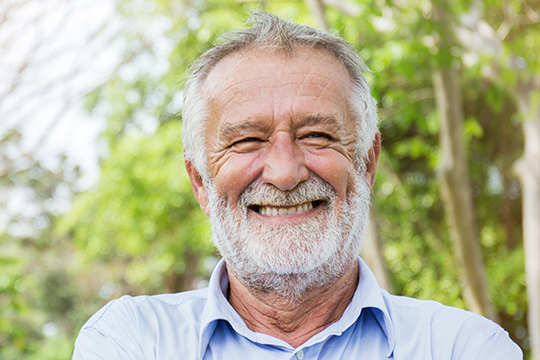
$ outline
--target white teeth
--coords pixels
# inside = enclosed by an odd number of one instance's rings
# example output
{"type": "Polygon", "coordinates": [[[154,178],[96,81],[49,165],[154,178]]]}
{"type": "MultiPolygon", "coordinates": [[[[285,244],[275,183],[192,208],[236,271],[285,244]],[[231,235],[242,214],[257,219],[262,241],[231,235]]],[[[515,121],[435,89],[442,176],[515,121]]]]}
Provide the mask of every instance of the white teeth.
{"type": "Polygon", "coordinates": [[[259,206],[259,214],[267,216],[272,216],[293,214],[299,212],[308,211],[314,208],[312,202],[308,202],[303,204],[296,207],[291,207],[287,208],[283,207],[279,207],[259,206]]]}

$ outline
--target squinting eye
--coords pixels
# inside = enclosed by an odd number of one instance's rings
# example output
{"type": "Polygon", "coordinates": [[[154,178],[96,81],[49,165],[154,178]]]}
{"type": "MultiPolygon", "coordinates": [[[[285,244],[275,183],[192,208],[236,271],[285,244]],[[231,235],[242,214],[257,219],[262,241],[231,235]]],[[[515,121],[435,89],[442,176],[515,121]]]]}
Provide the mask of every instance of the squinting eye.
{"type": "Polygon", "coordinates": [[[253,137],[250,137],[242,139],[239,140],[234,142],[231,146],[240,146],[250,144],[260,143],[264,141],[263,140],[259,138],[253,137]]]}
{"type": "Polygon", "coordinates": [[[324,133],[318,132],[312,132],[314,133],[309,133],[302,137],[303,138],[308,138],[306,139],[313,138],[324,138],[330,140],[332,139],[330,135],[324,133]]]}
{"type": "Polygon", "coordinates": [[[235,142],[235,144],[241,143],[254,142],[262,142],[263,140],[259,138],[251,137],[243,139],[235,142]]]}

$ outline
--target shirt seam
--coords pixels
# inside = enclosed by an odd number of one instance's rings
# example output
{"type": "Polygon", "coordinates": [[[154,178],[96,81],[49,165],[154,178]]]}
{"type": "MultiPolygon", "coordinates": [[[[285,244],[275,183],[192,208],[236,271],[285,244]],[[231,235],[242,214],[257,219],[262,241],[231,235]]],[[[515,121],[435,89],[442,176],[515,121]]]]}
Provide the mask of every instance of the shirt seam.
{"type": "MultiPolygon", "coordinates": [[[[100,335],[106,338],[111,340],[121,348],[124,348],[121,343],[120,343],[113,337],[111,337],[105,333],[101,331],[97,328],[92,325],[93,326],[89,326],[82,329],[85,330],[93,330],[97,332],[100,335]]],[[[141,349],[140,349],[141,351],[143,350],[141,349]]],[[[139,346],[140,348],[140,343],[139,346]]],[[[80,352],[79,353],[80,355],[80,352]]]]}
{"type": "Polygon", "coordinates": [[[82,328],[83,330],[89,328],[94,328],[94,327],[98,321],[100,321],[114,303],[118,301],[118,299],[115,299],[107,304],[105,308],[98,318],[91,324],[87,325],[82,328]]]}
{"type": "Polygon", "coordinates": [[[390,295],[389,299],[394,306],[403,308],[412,309],[417,309],[425,307],[430,305],[434,305],[438,307],[448,309],[448,308],[452,309],[456,309],[468,312],[470,312],[471,311],[465,309],[449,306],[430,299],[426,299],[424,300],[406,297],[404,296],[390,295]],[[409,305],[401,304],[395,301],[394,301],[393,297],[403,297],[407,299],[411,299],[421,302],[417,305],[409,305]]]}
{"type": "MultiPolygon", "coordinates": [[[[185,300],[172,304],[173,303],[169,303],[158,298],[153,298],[166,305],[176,307],[181,305],[187,302],[192,301],[205,301],[205,302],[209,299],[201,297],[196,297],[198,298],[191,298],[183,299],[185,300]]],[[[146,297],[150,297],[152,296],[148,296],[146,297]]]]}
{"type": "MultiPolygon", "coordinates": [[[[122,298],[118,298],[120,299],[115,299],[107,304],[105,308],[98,318],[90,324],[87,325],[82,328],[83,330],[88,328],[92,328],[97,330],[96,325],[110,309],[111,307],[115,302],[122,301],[122,298]]],[[[177,307],[189,301],[207,301],[207,299],[203,298],[189,298],[174,304],[168,303],[160,299],[154,297],[153,299],[158,301],[163,304],[168,306],[177,307]]],[[[152,296],[146,296],[144,297],[151,298],[153,297],[152,296]]]]}
{"type": "MultiPolygon", "coordinates": [[[[473,341],[471,341],[475,343],[481,341],[482,341],[488,338],[492,338],[501,333],[506,333],[507,335],[507,331],[501,328],[497,329],[494,330],[496,331],[491,331],[487,334],[485,334],[481,337],[477,336],[475,336],[473,341]]],[[[465,358],[469,358],[469,354],[470,356],[474,349],[474,348],[469,347],[469,351],[467,351],[466,355],[468,356],[465,358]]]]}

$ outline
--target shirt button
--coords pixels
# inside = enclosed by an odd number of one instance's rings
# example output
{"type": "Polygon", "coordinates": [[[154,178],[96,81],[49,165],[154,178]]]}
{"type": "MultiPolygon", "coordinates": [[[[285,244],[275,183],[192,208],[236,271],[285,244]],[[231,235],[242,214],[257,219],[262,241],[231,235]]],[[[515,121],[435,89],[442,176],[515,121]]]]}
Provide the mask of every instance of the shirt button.
{"type": "Polygon", "coordinates": [[[302,360],[304,358],[304,354],[303,350],[299,350],[296,354],[296,356],[298,360],[302,360]]]}

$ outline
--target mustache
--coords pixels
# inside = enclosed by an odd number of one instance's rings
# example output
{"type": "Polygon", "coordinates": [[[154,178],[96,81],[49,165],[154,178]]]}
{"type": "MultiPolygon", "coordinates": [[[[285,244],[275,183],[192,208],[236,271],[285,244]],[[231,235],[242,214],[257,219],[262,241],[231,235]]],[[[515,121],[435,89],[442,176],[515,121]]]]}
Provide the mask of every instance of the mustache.
{"type": "Polygon", "coordinates": [[[294,189],[283,191],[272,185],[265,183],[260,179],[256,180],[247,186],[242,192],[239,197],[239,203],[244,209],[250,206],[259,205],[288,206],[293,206],[307,202],[320,201],[332,202],[336,197],[336,191],[329,183],[314,175],[310,175],[308,179],[298,184],[294,189]]]}

